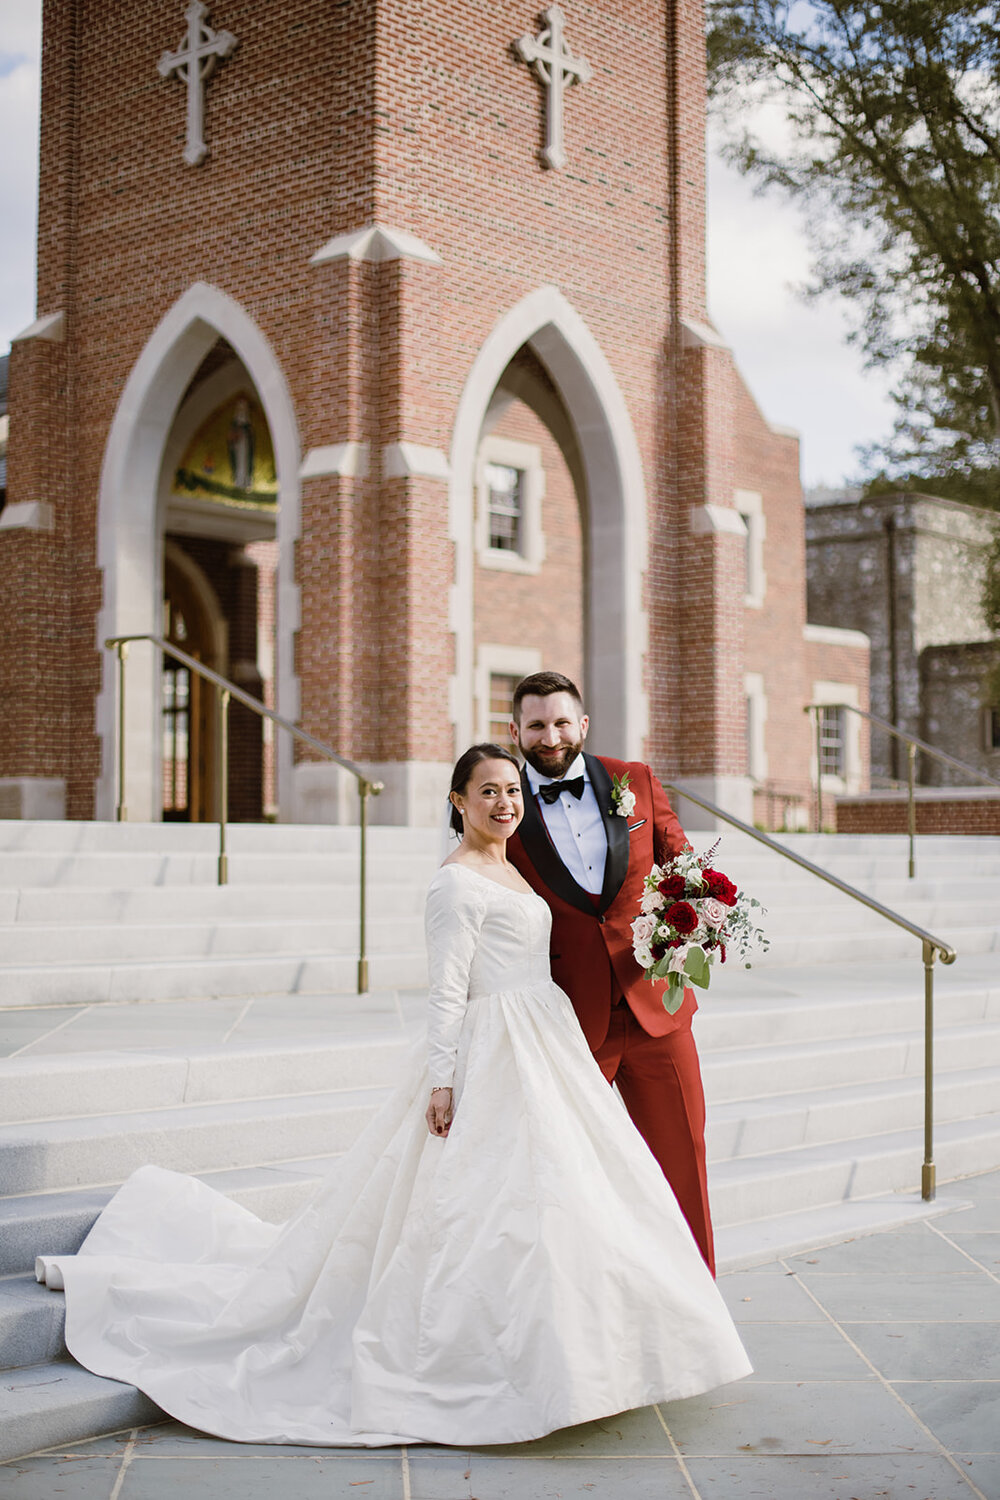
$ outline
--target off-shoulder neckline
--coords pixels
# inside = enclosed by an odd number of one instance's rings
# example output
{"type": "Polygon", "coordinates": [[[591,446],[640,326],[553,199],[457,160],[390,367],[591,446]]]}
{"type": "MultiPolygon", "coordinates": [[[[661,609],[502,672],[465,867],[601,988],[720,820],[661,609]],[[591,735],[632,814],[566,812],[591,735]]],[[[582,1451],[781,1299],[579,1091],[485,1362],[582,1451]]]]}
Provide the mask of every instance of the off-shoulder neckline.
{"type": "Polygon", "coordinates": [[[458,869],[470,874],[494,887],[514,895],[523,897],[530,896],[541,899],[533,889],[519,890],[484,874],[469,865],[455,861],[439,866],[437,874],[450,869],[458,869]]]}

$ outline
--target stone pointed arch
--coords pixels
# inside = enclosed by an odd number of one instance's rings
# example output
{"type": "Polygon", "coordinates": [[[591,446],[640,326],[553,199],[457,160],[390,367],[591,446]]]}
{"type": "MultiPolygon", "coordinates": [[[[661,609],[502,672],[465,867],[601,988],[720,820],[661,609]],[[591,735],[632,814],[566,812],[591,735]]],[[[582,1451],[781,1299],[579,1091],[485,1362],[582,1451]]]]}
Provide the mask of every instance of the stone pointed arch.
{"type": "Polygon", "coordinates": [[[587,325],[558,288],[543,284],[499,318],[477,354],[463,388],[454,425],[450,459],[449,525],[457,550],[451,614],[456,640],[456,665],[451,703],[458,749],[472,740],[474,508],[473,476],[480,431],[498,381],[516,352],[527,343],[546,367],[559,392],[578,439],[587,488],[586,683],[584,689],[593,722],[592,743],[606,753],[639,758],[648,729],[648,702],[642,676],[648,626],[642,604],[647,542],[646,498],[642,461],[632,422],[613,370],[587,325]]]}
{"type": "MultiPolygon", "coordinates": [[[[293,404],[281,367],[267,338],[247,312],[230,295],[204,282],[195,282],[158,323],[132,369],[116,407],[103,458],[99,492],[97,554],[103,581],[103,606],[98,619],[98,645],[103,663],[102,686],[97,703],[97,728],[102,741],[101,769],[96,796],[97,817],[111,817],[114,805],[115,672],[104,642],[109,636],[161,632],[163,528],[159,504],[160,474],[167,438],[184,391],[210,348],[221,336],[231,345],[253,380],[270,427],[278,480],[277,538],[279,543],[277,675],[279,712],[293,720],[298,714],[297,682],[293,674],[293,633],[298,621],[298,593],[294,583],[293,547],[300,521],[300,445],[293,404]]],[[[128,810],[132,819],[159,818],[158,654],[148,647],[135,646],[128,661],[126,736],[128,810]]],[[[290,782],[291,758],[286,735],[278,738],[279,797],[283,801],[290,782]]]]}

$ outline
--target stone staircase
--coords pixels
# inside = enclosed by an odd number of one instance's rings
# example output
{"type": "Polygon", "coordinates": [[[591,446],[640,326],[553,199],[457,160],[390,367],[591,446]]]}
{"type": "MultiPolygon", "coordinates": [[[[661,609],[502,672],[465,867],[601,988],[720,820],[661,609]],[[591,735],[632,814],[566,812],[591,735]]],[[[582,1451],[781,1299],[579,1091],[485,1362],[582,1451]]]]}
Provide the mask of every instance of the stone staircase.
{"type": "MultiPolygon", "coordinates": [[[[371,995],[355,996],[357,832],[338,828],[236,827],[231,830],[230,885],[216,887],[214,829],[171,826],[0,823],[0,1286],[0,1460],[154,1418],[155,1408],[130,1388],[83,1372],[64,1354],[61,1299],[32,1281],[34,1254],[73,1252],[116,1184],[145,1160],[196,1174],[270,1219],[286,1218],[377,1106],[420,1025],[423,1002],[422,896],[441,852],[436,832],[371,829],[371,995]]],[[[724,1264],[742,1263],[914,1215],[922,1149],[922,964],[918,941],[740,835],[725,835],[717,862],[765,903],[771,948],[748,973],[731,965],[717,972],[697,1023],[709,1101],[713,1200],[724,1264]]],[[[1000,839],[922,839],[917,880],[906,881],[903,839],[797,835],[786,842],[956,946],[958,963],[937,968],[937,1163],[941,1181],[1000,1164],[1000,839]]]]}

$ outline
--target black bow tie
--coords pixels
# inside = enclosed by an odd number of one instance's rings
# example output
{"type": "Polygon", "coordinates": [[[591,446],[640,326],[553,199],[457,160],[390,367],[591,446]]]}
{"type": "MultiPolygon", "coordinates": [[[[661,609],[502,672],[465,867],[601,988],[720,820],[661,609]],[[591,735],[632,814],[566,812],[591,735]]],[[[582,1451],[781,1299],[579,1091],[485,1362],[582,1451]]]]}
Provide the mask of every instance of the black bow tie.
{"type": "Polygon", "coordinates": [[[582,776],[569,780],[559,780],[546,784],[539,785],[538,795],[545,803],[550,805],[556,802],[559,796],[565,790],[578,800],[582,797],[586,778],[582,776]]]}

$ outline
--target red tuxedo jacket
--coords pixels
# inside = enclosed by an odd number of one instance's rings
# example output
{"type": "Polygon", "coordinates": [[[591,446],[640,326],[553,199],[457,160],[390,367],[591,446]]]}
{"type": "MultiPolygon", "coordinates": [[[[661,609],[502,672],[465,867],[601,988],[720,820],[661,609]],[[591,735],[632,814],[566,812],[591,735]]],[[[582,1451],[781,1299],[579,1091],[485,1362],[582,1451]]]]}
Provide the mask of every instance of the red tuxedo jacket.
{"type": "Polygon", "coordinates": [[[654,863],[661,863],[689,843],[660,783],[647,765],[587,755],[584,760],[605,821],[608,849],[603,888],[598,901],[580,887],[561,860],[549,836],[525,772],[521,774],[525,814],[517,833],[508,841],[508,857],[534,890],[546,900],[552,912],[551,962],[553,979],[570,997],[589,1045],[595,1050],[607,1036],[612,1002],[620,991],[641,1026],[651,1036],[660,1036],[689,1023],[697,1006],[690,986],[680,1009],[671,1016],[661,1002],[664,981],[649,983],[633,957],[631,923],[639,914],[644,878],[654,863]],[[637,803],[629,818],[621,817],[612,806],[612,775],[627,775],[637,803]]]}

